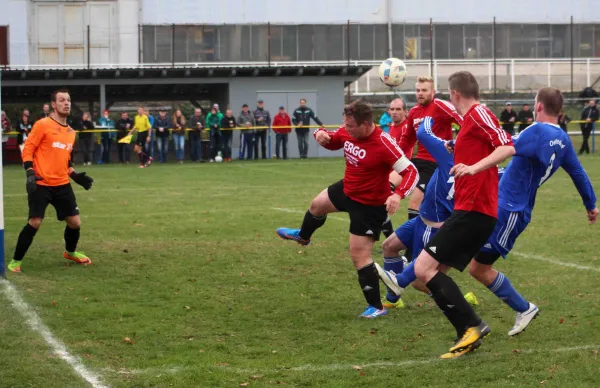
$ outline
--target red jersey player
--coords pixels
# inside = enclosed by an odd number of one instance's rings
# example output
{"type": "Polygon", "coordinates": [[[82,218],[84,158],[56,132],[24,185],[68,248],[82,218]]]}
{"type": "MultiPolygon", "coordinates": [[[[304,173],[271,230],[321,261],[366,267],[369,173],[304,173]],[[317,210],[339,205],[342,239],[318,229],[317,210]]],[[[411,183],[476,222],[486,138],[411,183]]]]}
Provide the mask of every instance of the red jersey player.
{"type": "MultiPolygon", "coordinates": [[[[437,137],[446,140],[453,140],[452,124],[462,125],[462,118],[451,104],[445,101],[434,98],[435,92],[432,77],[421,76],[417,78],[416,89],[417,105],[410,110],[407,117],[408,125],[398,142],[404,153],[411,158],[417,138],[416,133],[421,122],[426,117],[432,117],[434,124],[432,130],[437,137]]],[[[426,186],[437,167],[435,160],[423,146],[419,144],[416,155],[412,160],[419,172],[420,178],[416,189],[412,194],[408,206],[408,220],[418,216],[420,205],[423,199],[426,186]]],[[[411,252],[405,252],[406,257],[412,257],[411,252]]]]}
{"type": "Polygon", "coordinates": [[[455,176],[454,209],[450,216],[421,252],[415,263],[415,271],[417,278],[426,284],[438,306],[460,334],[458,340],[442,358],[456,358],[477,348],[481,343],[481,339],[491,332],[489,328],[474,311],[465,299],[456,283],[444,273],[450,266],[462,272],[475,255],[484,245],[493,231],[497,220],[498,192],[498,173],[497,164],[513,155],[515,151],[511,138],[500,128],[497,118],[485,107],[479,103],[479,86],[474,76],[468,72],[456,72],[449,77],[450,100],[465,119],[454,147],[454,167],[449,172],[455,176]]]}
{"type": "Polygon", "coordinates": [[[308,245],[313,233],[325,223],[327,214],[337,212],[348,212],[350,217],[350,254],[358,273],[358,280],[368,305],[361,317],[374,318],[388,313],[380,299],[378,274],[370,254],[374,244],[378,240],[382,226],[388,214],[396,213],[401,199],[406,197],[414,188],[418,180],[418,173],[415,167],[403,153],[394,140],[373,123],[371,107],[363,101],[357,100],[344,108],[344,125],[332,133],[321,128],[315,132],[315,138],[320,145],[329,150],[338,150],[343,148],[346,161],[346,168],[343,179],[324,190],[311,202],[300,229],[280,228],[276,232],[281,238],[295,241],[302,245],[308,245]],[[391,168],[402,176],[402,182],[391,196],[388,179],[391,168]]]}

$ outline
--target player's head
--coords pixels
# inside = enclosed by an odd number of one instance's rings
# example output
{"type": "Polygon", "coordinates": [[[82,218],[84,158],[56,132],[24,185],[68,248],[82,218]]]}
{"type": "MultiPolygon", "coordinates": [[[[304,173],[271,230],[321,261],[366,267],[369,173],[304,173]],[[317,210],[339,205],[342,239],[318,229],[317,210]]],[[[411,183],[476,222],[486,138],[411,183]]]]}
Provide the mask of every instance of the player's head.
{"type": "Polygon", "coordinates": [[[303,98],[301,99],[300,100],[300,106],[302,107],[306,106],[307,101],[305,101],[307,100],[303,98]]]}
{"type": "Polygon", "coordinates": [[[346,129],[351,136],[358,139],[366,137],[371,133],[373,125],[373,116],[371,106],[363,100],[357,100],[347,105],[344,109],[344,123],[346,129]]]}
{"type": "Polygon", "coordinates": [[[479,85],[472,73],[465,71],[460,71],[452,74],[449,78],[449,91],[451,103],[455,106],[460,115],[464,115],[469,109],[473,102],[479,102],[479,85]]]}
{"type": "Polygon", "coordinates": [[[138,115],[142,116],[143,114],[144,116],[144,109],[141,105],[140,107],[138,107],[137,111],[138,115]]]}
{"type": "Polygon", "coordinates": [[[416,92],[417,102],[422,105],[426,105],[432,102],[435,94],[433,78],[426,76],[418,76],[416,84],[416,92]]]}
{"type": "Polygon", "coordinates": [[[541,121],[546,121],[546,117],[551,117],[553,122],[556,123],[556,119],[562,110],[564,100],[561,91],[556,88],[546,87],[539,90],[535,98],[534,111],[536,118],[541,121]]]}
{"type": "Polygon", "coordinates": [[[405,119],[406,115],[406,107],[403,98],[397,98],[392,100],[389,107],[388,111],[394,124],[399,124],[405,119]]]}
{"type": "Polygon", "coordinates": [[[52,108],[56,114],[60,117],[65,118],[70,115],[71,109],[71,98],[68,89],[59,89],[54,91],[51,96],[51,100],[52,108]]]}

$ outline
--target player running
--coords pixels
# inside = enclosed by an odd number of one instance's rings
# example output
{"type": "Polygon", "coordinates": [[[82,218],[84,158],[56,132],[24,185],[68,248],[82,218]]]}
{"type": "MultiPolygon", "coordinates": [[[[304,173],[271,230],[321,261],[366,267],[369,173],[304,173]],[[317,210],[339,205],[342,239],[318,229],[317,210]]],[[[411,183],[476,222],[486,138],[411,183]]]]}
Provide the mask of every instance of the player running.
{"type": "Polygon", "coordinates": [[[320,145],[329,150],[338,150],[343,148],[346,161],[346,168],[343,180],[333,184],[319,194],[311,203],[300,229],[278,228],[277,233],[281,238],[295,241],[302,245],[308,245],[314,232],[325,223],[327,214],[342,211],[350,214],[350,254],[358,274],[358,280],[368,306],[361,316],[367,318],[374,318],[388,314],[380,299],[378,274],[371,256],[372,247],[379,238],[382,226],[388,214],[393,214],[397,211],[400,200],[406,197],[414,188],[418,180],[418,172],[391,137],[374,124],[371,107],[364,101],[358,100],[346,106],[344,110],[344,125],[333,133],[320,128],[313,134],[320,145]],[[401,185],[390,195],[388,176],[392,168],[403,177],[401,185]]]}
{"type": "MultiPolygon", "coordinates": [[[[436,92],[434,88],[433,78],[425,76],[417,77],[416,89],[417,105],[411,109],[407,117],[408,125],[397,142],[407,157],[411,158],[417,138],[416,133],[422,120],[426,117],[430,117],[434,119],[433,134],[444,140],[453,140],[452,124],[462,125],[462,118],[452,104],[434,97],[436,92]]],[[[417,153],[412,160],[419,172],[419,180],[417,188],[411,195],[408,206],[408,220],[419,216],[419,208],[424,196],[426,187],[436,167],[435,159],[422,145],[418,144],[417,153]]],[[[405,252],[409,261],[413,254],[409,252],[405,252]]]]}
{"type": "Polygon", "coordinates": [[[67,221],[64,233],[65,247],[64,258],[80,264],[91,264],[91,260],[84,254],[76,251],[80,235],[80,223],[79,211],[69,178],[87,190],[91,188],[93,179],[84,172],[78,174],[74,171],[71,156],[76,132],[66,124],[71,110],[71,99],[68,91],[63,88],[52,93],[51,100],[53,111],[49,117],[38,120],[34,125],[25,145],[22,156],[23,160],[23,165],[26,171],[26,188],[28,196],[29,212],[29,221],[19,235],[13,259],[8,265],[8,269],[13,272],[21,272],[21,262],[41,225],[48,204],[52,204],[56,210],[58,221],[67,221]]]}
{"type": "Polygon", "coordinates": [[[138,155],[140,162],[139,168],[144,168],[151,164],[154,159],[146,153],[145,149],[150,146],[152,131],[152,127],[150,124],[148,116],[145,113],[145,109],[140,106],[137,111],[138,113],[134,119],[134,126],[129,135],[133,134],[134,131],[137,131],[137,136],[134,151],[138,155]]]}
{"type": "Polygon", "coordinates": [[[497,119],[488,109],[479,103],[479,86],[475,78],[471,73],[462,71],[452,74],[449,78],[449,90],[452,103],[465,119],[455,144],[454,157],[455,164],[450,172],[455,176],[454,209],[450,216],[421,252],[415,264],[415,272],[418,279],[425,283],[437,305],[442,310],[457,332],[462,333],[459,339],[442,358],[455,358],[473,350],[481,344],[481,339],[491,332],[489,328],[476,313],[464,297],[456,283],[443,272],[450,266],[462,272],[491,235],[497,220],[498,176],[497,164],[501,162],[515,153],[512,141],[504,131],[499,128],[497,119]]]}
{"type": "Polygon", "coordinates": [[[569,137],[557,124],[558,117],[563,105],[563,97],[559,89],[553,88],[542,88],[537,93],[534,106],[535,122],[513,139],[516,153],[506,169],[499,186],[498,211],[498,220],[491,237],[469,265],[469,273],[509,306],[517,312],[515,323],[507,335],[513,336],[522,332],[539,313],[539,308],[526,300],[516,291],[507,277],[492,267],[501,255],[505,259],[518,237],[526,228],[530,221],[538,189],[544,183],[561,167],[570,175],[583,201],[590,225],[595,223],[597,218],[596,197],[588,176],[578,160],[569,137]]]}

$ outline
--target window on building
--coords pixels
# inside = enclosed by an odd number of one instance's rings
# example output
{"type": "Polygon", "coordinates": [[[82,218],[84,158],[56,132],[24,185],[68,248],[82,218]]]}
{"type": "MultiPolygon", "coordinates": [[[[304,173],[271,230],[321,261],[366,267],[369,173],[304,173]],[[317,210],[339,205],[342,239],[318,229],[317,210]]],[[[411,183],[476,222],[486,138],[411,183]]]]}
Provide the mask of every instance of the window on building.
{"type": "Polygon", "coordinates": [[[536,25],[524,24],[515,24],[509,26],[510,36],[510,56],[517,58],[536,58],[536,25]]]}
{"type": "Polygon", "coordinates": [[[346,29],[347,25],[314,25],[314,59],[319,61],[342,60],[347,59],[347,49],[346,44],[347,40],[346,33],[346,29]]]}
{"type": "Polygon", "coordinates": [[[360,26],[357,24],[350,24],[349,38],[347,42],[349,46],[349,55],[350,59],[357,60],[360,58],[359,54],[361,45],[360,38],[360,26]]]}
{"type": "Polygon", "coordinates": [[[594,40],[594,25],[590,24],[585,24],[581,25],[575,25],[575,51],[574,55],[577,57],[592,57],[595,45],[594,40]]]}
{"type": "Polygon", "coordinates": [[[551,42],[550,57],[555,58],[562,58],[570,56],[570,25],[551,25],[551,42]]]}
{"type": "Polygon", "coordinates": [[[374,49],[374,59],[381,60],[388,58],[389,51],[388,40],[388,25],[374,25],[374,42],[375,40],[374,49]]]}
{"type": "Polygon", "coordinates": [[[434,58],[439,59],[446,59],[450,58],[449,44],[450,30],[449,25],[443,24],[434,24],[434,58]]]}
{"type": "Polygon", "coordinates": [[[449,59],[461,59],[465,58],[464,46],[463,33],[463,25],[450,25],[449,28],[449,59]]]}
{"type": "Polygon", "coordinates": [[[404,59],[405,48],[404,25],[402,24],[392,24],[392,56],[395,57],[404,59]]]}
{"type": "Polygon", "coordinates": [[[300,25],[297,32],[298,36],[298,61],[314,61],[314,46],[313,42],[314,30],[314,25],[300,25]]]}
{"type": "Polygon", "coordinates": [[[298,40],[297,31],[297,25],[291,26],[284,26],[282,29],[282,60],[287,61],[296,61],[297,59],[298,40]]]}

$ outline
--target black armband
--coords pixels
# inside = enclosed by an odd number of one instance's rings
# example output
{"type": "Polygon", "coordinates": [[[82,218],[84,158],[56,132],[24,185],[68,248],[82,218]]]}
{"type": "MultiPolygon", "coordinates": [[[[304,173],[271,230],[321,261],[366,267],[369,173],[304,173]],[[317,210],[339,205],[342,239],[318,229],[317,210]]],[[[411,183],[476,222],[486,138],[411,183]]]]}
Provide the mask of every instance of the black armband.
{"type": "Polygon", "coordinates": [[[31,161],[27,161],[23,163],[24,169],[27,170],[32,169],[33,167],[33,162],[31,161]]]}
{"type": "Polygon", "coordinates": [[[390,189],[392,193],[395,192],[396,186],[391,182],[389,182],[390,185],[390,189]]]}

